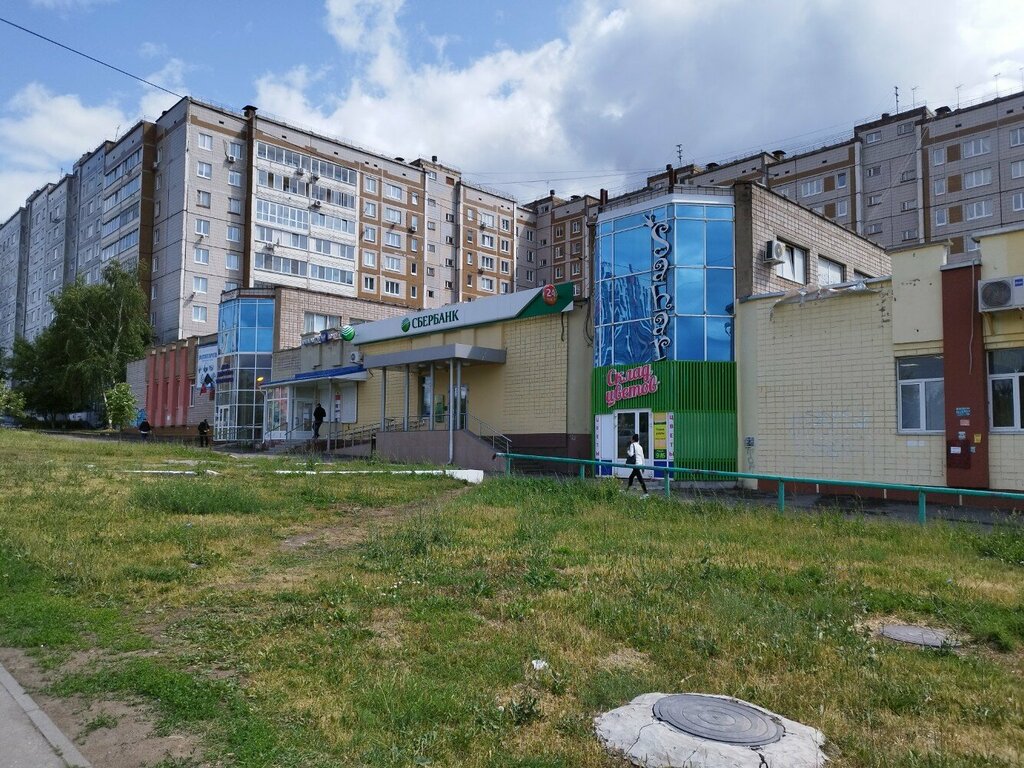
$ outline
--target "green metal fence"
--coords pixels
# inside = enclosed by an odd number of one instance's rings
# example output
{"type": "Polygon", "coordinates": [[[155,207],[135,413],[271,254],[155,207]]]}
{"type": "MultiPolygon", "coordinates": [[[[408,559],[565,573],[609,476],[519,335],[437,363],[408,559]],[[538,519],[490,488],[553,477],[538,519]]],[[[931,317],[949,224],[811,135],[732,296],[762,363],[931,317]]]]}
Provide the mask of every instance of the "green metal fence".
{"type": "MultiPolygon", "coordinates": [[[[664,492],[667,497],[671,496],[671,480],[674,475],[703,476],[713,480],[724,479],[754,479],[777,483],[777,505],[780,512],[785,511],[786,484],[823,485],[898,491],[916,493],[918,501],[918,522],[927,523],[926,500],[928,494],[1004,499],[1024,502],[1024,493],[952,488],[946,487],[829,479],[684,468],[644,465],[643,469],[649,469],[664,472],[664,492]]],[[[510,453],[495,454],[505,459],[507,476],[512,474],[512,461],[518,459],[531,460],[562,464],[578,465],[580,478],[586,477],[586,467],[617,467],[633,470],[637,465],[607,461],[510,453]]]]}

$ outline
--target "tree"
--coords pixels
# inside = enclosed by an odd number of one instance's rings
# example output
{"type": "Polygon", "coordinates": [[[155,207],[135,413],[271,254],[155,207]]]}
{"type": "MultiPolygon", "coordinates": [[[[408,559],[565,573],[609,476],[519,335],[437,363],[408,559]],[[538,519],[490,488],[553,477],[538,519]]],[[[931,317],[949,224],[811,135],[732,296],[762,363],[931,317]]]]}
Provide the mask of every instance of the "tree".
{"type": "Polygon", "coordinates": [[[48,329],[54,348],[55,364],[60,370],[64,390],[87,404],[103,399],[106,407],[106,393],[117,383],[124,380],[127,363],[141,357],[152,338],[152,331],[146,312],[146,298],[139,286],[136,274],[125,270],[120,264],[113,262],[104,269],[102,283],[87,285],[80,280],[68,286],[57,296],[51,300],[54,308],[54,321],[48,329]]]}
{"type": "Polygon", "coordinates": [[[5,381],[0,380],[0,415],[9,416],[20,418],[24,417],[25,401],[24,396],[19,392],[10,389],[5,381]]]}
{"type": "Polygon", "coordinates": [[[136,413],[136,399],[129,385],[125,381],[117,384],[106,392],[104,398],[106,405],[106,416],[109,427],[120,430],[133,419],[136,413]]]}
{"type": "Polygon", "coordinates": [[[15,339],[12,361],[12,375],[17,391],[23,395],[26,407],[46,417],[52,426],[57,413],[78,410],[81,404],[65,386],[63,371],[56,357],[57,344],[51,328],[47,328],[31,342],[19,337],[15,339]]]}

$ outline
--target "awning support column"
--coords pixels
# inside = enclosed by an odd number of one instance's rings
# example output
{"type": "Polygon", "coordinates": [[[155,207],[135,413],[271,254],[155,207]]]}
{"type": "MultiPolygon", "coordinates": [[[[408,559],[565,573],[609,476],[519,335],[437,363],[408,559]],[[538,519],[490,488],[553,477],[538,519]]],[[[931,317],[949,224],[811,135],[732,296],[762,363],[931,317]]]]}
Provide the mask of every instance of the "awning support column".
{"type": "Polygon", "coordinates": [[[386,431],[386,424],[385,420],[387,393],[387,371],[386,367],[382,368],[381,395],[380,429],[380,431],[386,431]]]}
{"type": "Polygon", "coordinates": [[[457,405],[456,409],[457,429],[464,429],[464,423],[462,409],[462,360],[458,360],[457,365],[456,400],[457,405]]]}
{"type": "Polygon", "coordinates": [[[453,357],[449,361],[449,383],[448,414],[449,448],[448,464],[453,464],[454,454],[454,423],[453,416],[454,374],[455,362],[453,357]]]}
{"type": "Polygon", "coordinates": [[[433,361],[430,362],[430,386],[429,419],[429,430],[434,431],[436,394],[435,383],[435,365],[433,361]]]}
{"type": "Polygon", "coordinates": [[[406,433],[409,429],[409,412],[410,408],[409,397],[409,386],[410,364],[405,364],[404,387],[404,403],[403,424],[403,428],[406,433]]]}

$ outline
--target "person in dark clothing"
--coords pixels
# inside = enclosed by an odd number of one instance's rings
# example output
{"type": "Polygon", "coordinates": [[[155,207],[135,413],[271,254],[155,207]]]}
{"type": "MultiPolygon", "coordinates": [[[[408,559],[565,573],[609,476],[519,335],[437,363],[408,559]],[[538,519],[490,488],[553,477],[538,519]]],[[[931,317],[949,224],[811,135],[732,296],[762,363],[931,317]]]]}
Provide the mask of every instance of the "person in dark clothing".
{"type": "Polygon", "coordinates": [[[197,427],[199,436],[199,447],[209,447],[209,440],[210,426],[207,419],[203,419],[197,427]]]}
{"type": "Polygon", "coordinates": [[[326,412],[320,403],[317,403],[316,407],[313,413],[313,439],[319,439],[319,435],[320,429],[326,417],[326,412]]]}
{"type": "Polygon", "coordinates": [[[146,418],[142,420],[138,427],[142,440],[148,440],[152,431],[152,427],[146,418]]]}
{"type": "Polygon", "coordinates": [[[638,479],[645,497],[648,493],[642,473],[642,467],[645,459],[643,449],[640,443],[638,434],[633,434],[631,442],[627,450],[627,459],[626,463],[634,465],[628,480],[627,491],[632,487],[634,479],[638,479]]]}

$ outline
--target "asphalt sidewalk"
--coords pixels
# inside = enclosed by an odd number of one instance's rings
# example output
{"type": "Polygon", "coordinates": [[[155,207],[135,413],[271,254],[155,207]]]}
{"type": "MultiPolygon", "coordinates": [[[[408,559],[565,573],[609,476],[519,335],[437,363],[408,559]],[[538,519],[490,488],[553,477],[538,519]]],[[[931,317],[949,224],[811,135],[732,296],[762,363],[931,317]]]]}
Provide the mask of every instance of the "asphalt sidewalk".
{"type": "Polygon", "coordinates": [[[2,665],[0,665],[0,768],[90,768],[90,764],[67,737],[62,733],[2,665]]]}

